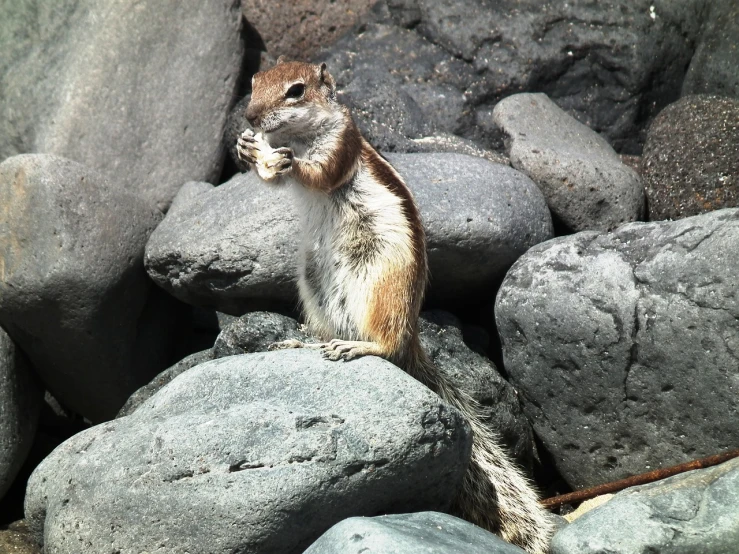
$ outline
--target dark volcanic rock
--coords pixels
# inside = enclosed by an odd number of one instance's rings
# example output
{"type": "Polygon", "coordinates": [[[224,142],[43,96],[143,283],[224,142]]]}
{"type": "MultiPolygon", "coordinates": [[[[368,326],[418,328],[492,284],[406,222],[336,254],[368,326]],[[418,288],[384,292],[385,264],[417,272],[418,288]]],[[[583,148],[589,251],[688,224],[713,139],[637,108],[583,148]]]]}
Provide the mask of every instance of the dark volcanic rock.
{"type": "Polygon", "coordinates": [[[735,459],[715,467],[693,471],[651,484],[627,489],[617,494],[605,504],[584,515],[555,535],[552,546],[552,554],[625,554],[653,552],[664,554],[677,554],[697,552],[716,554],[734,554],[739,543],[739,460],[735,459]]]}
{"type": "Polygon", "coordinates": [[[77,163],[51,155],[20,155],[5,160],[0,167],[0,230],[0,323],[19,346],[26,352],[46,387],[64,405],[94,421],[113,417],[131,393],[147,382],[167,365],[170,353],[169,334],[174,325],[164,296],[147,278],[142,263],[145,243],[162,215],[143,200],[114,185],[95,172],[77,163]]]}
{"type": "Polygon", "coordinates": [[[571,230],[610,230],[624,223],[641,219],[644,211],[644,191],[638,173],[622,163],[620,158],[606,141],[588,127],[580,123],[556,106],[546,95],[525,93],[511,96],[498,103],[494,110],[494,121],[506,135],[506,149],[512,165],[532,178],[545,195],[550,210],[571,230]]]}
{"type": "Polygon", "coordinates": [[[303,0],[299,2],[276,2],[272,0],[251,0],[242,4],[242,10],[245,17],[256,30],[264,41],[267,51],[274,57],[284,55],[291,60],[306,60],[319,49],[333,43],[355,24],[370,8],[376,0],[303,0]]]}
{"type": "Polygon", "coordinates": [[[700,40],[684,80],[682,90],[682,95],[707,94],[714,94],[739,98],[739,31],[739,4],[734,0],[713,0],[705,2],[710,11],[707,22],[704,26],[700,40]]]}
{"type": "MultiPolygon", "coordinates": [[[[224,185],[210,189],[207,184],[188,183],[177,197],[166,217],[153,234],[146,248],[146,266],[150,276],[163,288],[183,301],[233,314],[243,313],[258,300],[273,299],[290,302],[297,298],[296,281],[297,243],[300,239],[297,212],[289,187],[266,185],[253,172],[237,175],[224,185]]],[[[436,154],[392,154],[387,157],[406,180],[416,197],[427,232],[432,289],[431,295],[446,300],[490,294],[490,283],[502,277],[513,262],[532,245],[551,238],[553,232],[550,214],[540,191],[528,177],[508,167],[475,157],[457,154],[440,153],[436,154]]]]}
{"type": "Polygon", "coordinates": [[[520,393],[526,413],[566,481],[574,487],[585,487],[722,452],[739,444],[739,396],[737,389],[739,370],[739,209],[726,209],[673,222],[625,225],[609,235],[585,232],[535,246],[512,267],[498,292],[496,318],[503,346],[504,361],[510,380],[520,393]]]}
{"type": "Polygon", "coordinates": [[[265,312],[251,312],[235,320],[221,331],[217,338],[213,348],[214,357],[218,358],[240,354],[266,351],[270,344],[286,340],[294,339],[303,342],[316,341],[301,329],[300,325],[295,319],[278,314],[265,312]]]}
{"type": "Polygon", "coordinates": [[[34,537],[57,554],[97,554],[106,551],[137,552],[165,543],[167,551],[185,552],[300,553],[329,527],[347,517],[392,512],[447,509],[459,490],[469,457],[471,436],[461,414],[441,403],[438,397],[389,362],[370,357],[339,364],[323,360],[316,351],[290,350],[228,357],[202,364],[180,375],[129,416],[83,431],[60,446],[36,469],[29,482],[25,512],[34,537]]]}
{"type": "Polygon", "coordinates": [[[382,516],[371,518],[356,517],[347,519],[335,525],[320,537],[311,547],[306,550],[304,554],[505,554],[524,554],[524,551],[481,528],[451,515],[434,512],[417,513],[382,516]]]}
{"type": "Polygon", "coordinates": [[[487,148],[500,146],[490,113],[497,100],[522,91],[544,92],[569,113],[604,136],[618,151],[639,152],[646,123],[664,106],[677,99],[707,11],[703,1],[628,0],[600,3],[505,0],[493,3],[486,0],[389,0],[377,3],[372,20],[316,57],[334,70],[361,127],[385,150],[404,149],[403,139],[412,139],[429,130],[415,123],[409,127],[393,113],[383,113],[378,102],[395,91],[408,97],[396,98],[398,112],[410,114],[420,112],[427,116],[424,126],[474,139],[487,148]]]}
{"type": "Polygon", "coordinates": [[[244,48],[240,39],[241,21],[240,3],[229,0],[183,0],[164,7],[158,0],[60,0],[51,4],[31,1],[4,6],[0,39],[0,114],[0,159],[29,152],[54,153],[77,161],[99,171],[107,179],[145,199],[150,205],[167,206],[182,183],[190,179],[211,180],[218,178],[223,160],[221,136],[239,79],[244,48]]]}
{"type": "Polygon", "coordinates": [[[4,330],[0,327],[0,500],[13,482],[28,454],[34,438],[43,396],[43,391],[31,375],[31,369],[24,354],[18,349],[4,330]]]}
{"type": "Polygon", "coordinates": [[[665,109],[655,120],[649,130],[643,158],[643,172],[647,193],[650,220],[676,219],[722,208],[739,206],[739,100],[709,96],[686,96],[665,109]]]}

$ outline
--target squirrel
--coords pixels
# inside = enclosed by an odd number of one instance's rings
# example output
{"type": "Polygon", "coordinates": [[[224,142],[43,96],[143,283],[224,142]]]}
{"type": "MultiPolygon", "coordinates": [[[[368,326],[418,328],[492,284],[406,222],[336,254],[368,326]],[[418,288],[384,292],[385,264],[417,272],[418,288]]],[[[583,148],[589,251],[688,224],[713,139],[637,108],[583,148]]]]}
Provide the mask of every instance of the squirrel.
{"type": "Polygon", "coordinates": [[[496,435],[482,423],[480,406],[465,392],[454,386],[426,355],[420,344],[418,322],[428,274],[425,232],[411,192],[397,171],[362,137],[347,107],[337,100],[336,85],[325,64],[290,62],[281,57],[273,68],[254,74],[246,118],[251,126],[236,141],[239,158],[255,167],[261,178],[269,182],[293,181],[302,226],[298,286],[307,329],[326,343],[312,344],[292,340],[274,344],[272,348],[319,348],[329,360],[350,360],[358,356],[375,355],[393,362],[461,412],[469,422],[473,436],[471,460],[453,510],[463,518],[493,532],[533,554],[547,553],[552,529],[548,513],[541,506],[529,482],[503,450],[496,435]]]}

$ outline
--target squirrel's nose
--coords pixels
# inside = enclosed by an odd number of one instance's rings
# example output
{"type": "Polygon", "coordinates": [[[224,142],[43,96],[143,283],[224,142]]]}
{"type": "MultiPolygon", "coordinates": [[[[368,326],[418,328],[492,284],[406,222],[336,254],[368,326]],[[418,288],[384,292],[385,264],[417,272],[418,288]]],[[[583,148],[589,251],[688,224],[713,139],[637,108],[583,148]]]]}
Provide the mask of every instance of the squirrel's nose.
{"type": "Polygon", "coordinates": [[[251,108],[251,104],[247,107],[246,114],[246,118],[250,125],[253,127],[257,126],[259,122],[259,118],[257,113],[253,110],[251,108]]]}

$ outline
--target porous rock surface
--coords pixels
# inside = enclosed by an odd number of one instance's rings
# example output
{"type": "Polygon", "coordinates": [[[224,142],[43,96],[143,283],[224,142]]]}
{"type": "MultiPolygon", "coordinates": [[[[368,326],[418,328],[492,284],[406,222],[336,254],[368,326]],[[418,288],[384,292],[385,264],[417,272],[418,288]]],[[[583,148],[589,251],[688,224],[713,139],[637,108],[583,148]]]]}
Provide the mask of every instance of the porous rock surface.
{"type": "Polygon", "coordinates": [[[652,124],[649,130],[642,160],[650,220],[676,219],[718,209],[739,206],[739,100],[708,95],[695,95],[682,98],[662,111],[652,124]]]}
{"type": "Polygon", "coordinates": [[[714,554],[734,554],[739,543],[739,460],[735,459],[715,467],[696,470],[654,483],[627,489],[617,494],[603,505],[585,514],[556,534],[552,543],[552,554],[630,554],[638,552],[659,552],[663,554],[679,554],[693,552],[704,552],[714,554]]]}
{"type": "Polygon", "coordinates": [[[164,7],[158,0],[61,0],[50,4],[43,2],[10,3],[3,8],[0,37],[0,114],[0,160],[18,154],[33,152],[54,153],[77,161],[99,171],[104,177],[146,200],[151,206],[166,207],[185,180],[217,180],[223,161],[222,132],[238,85],[244,48],[239,34],[242,26],[240,3],[229,0],[183,0],[164,7]]]}
{"type": "Polygon", "coordinates": [[[28,154],[11,157],[0,165],[0,323],[19,346],[26,352],[46,388],[65,406],[93,421],[99,421],[114,416],[132,392],[147,382],[166,366],[170,356],[173,311],[169,303],[147,278],[142,262],[145,244],[161,217],[160,212],[91,169],[70,160],[47,154],[28,154]]]}
{"type": "Polygon", "coordinates": [[[492,3],[485,0],[381,0],[376,4],[370,20],[315,57],[319,61],[326,61],[364,133],[382,150],[403,151],[409,141],[441,130],[477,141],[484,148],[500,148],[500,137],[490,116],[494,106],[501,98],[523,91],[544,92],[569,113],[605,137],[619,152],[639,153],[646,124],[667,104],[677,99],[707,13],[708,1],[626,0],[598,3],[506,0],[492,3]]]}
{"type": "MultiPolygon", "coordinates": [[[[187,184],[162,223],[152,235],[146,250],[146,264],[149,275],[164,289],[185,302],[206,306],[231,314],[243,314],[255,299],[271,298],[290,302],[296,298],[297,244],[300,239],[297,209],[289,187],[264,184],[253,172],[234,176],[228,183],[211,190],[205,185],[187,184]]],[[[427,233],[432,295],[445,300],[487,293],[490,283],[502,277],[515,259],[533,245],[553,237],[551,218],[542,194],[530,179],[509,167],[471,156],[447,153],[432,154],[392,154],[387,157],[404,178],[415,195],[427,233]]]]}
{"type": "Polygon", "coordinates": [[[343,364],[328,362],[315,351],[291,350],[230,357],[204,363],[180,375],[131,415],[93,427],[66,441],[41,463],[29,480],[25,512],[31,531],[47,550],[62,554],[98,554],[107,550],[140,551],[156,547],[179,552],[299,553],[332,525],[347,517],[392,512],[448,509],[460,486],[470,453],[471,433],[461,414],[441,403],[438,397],[387,361],[370,357],[343,364]]]}
{"type": "MultiPolygon", "coordinates": [[[[420,335],[422,346],[434,363],[456,386],[465,391],[483,407],[486,413],[486,421],[499,435],[511,454],[521,466],[531,467],[536,454],[532,429],[524,414],[516,391],[500,374],[492,362],[471,350],[463,341],[460,321],[450,313],[439,310],[423,313],[420,322],[420,335]]],[[[267,351],[270,344],[290,339],[306,342],[317,342],[316,338],[308,335],[295,319],[282,315],[266,312],[250,312],[235,320],[220,332],[212,349],[189,356],[156,377],[152,382],[138,390],[128,401],[118,416],[128,415],[175,377],[185,371],[210,359],[242,354],[267,351]]]]}
{"type": "Polygon", "coordinates": [[[513,167],[528,175],[542,190],[552,213],[568,228],[575,231],[592,230],[608,231],[624,223],[641,219],[644,211],[644,189],[638,174],[624,163],[604,138],[563,111],[544,94],[521,93],[507,97],[496,105],[493,112],[494,121],[505,134],[506,150],[513,167]]]}
{"type": "Polygon", "coordinates": [[[13,482],[28,454],[34,438],[42,402],[43,392],[41,388],[31,375],[31,369],[26,357],[13,342],[4,330],[0,327],[0,500],[13,482]]]}
{"type": "Polygon", "coordinates": [[[380,516],[371,518],[363,517],[355,517],[346,519],[331,528],[306,550],[304,554],[506,554],[524,554],[523,550],[501,539],[492,533],[456,517],[438,512],[422,512],[416,513],[380,516]]]}
{"type": "Polygon", "coordinates": [[[512,267],[502,285],[496,301],[496,319],[502,342],[505,367],[511,381],[521,395],[525,411],[565,480],[575,488],[585,487],[715,454],[739,445],[737,380],[739,375],[739,209],[726,209],[672,222],[628,224],[611,233],[583,232],[535,246],[512,267]]]}

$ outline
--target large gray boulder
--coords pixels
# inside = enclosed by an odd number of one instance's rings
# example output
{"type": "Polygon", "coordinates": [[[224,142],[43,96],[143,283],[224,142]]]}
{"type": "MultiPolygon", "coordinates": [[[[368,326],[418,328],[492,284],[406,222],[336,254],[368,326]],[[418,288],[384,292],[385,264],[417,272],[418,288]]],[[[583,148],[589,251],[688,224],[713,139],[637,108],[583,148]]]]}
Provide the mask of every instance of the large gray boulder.
{"type": "MultiPolygon", "coordinates": [[[[463,341],[460,321],[451,314],[438,310],[421,314],[420,335],[422,346],[436,366],[457,386],[484,407],[485,421],[499,435],[511,454],[521,466],[531,467],[536,454],[532,429],[524,414],[516,391],[500,374],[492,362],[469,348],[463,341]]],[[[317,342],[316,338],[310,336],[296,320],[283,315],[266,312],[250,312],[235,320],[220,332],[212,349],[189,356],[156,377],[152,382],[138,390],[128,401],[118,416],[128,415],[175,377],[181,373],[210,359],[242,354],[267,351],[270,344],[290,339],[306,342],[317,342]]]]}
{"type": "Polygon", "coordinates": [[[202,364],[180,375],[131,415],[94,427],[68,440],[43,461],[30,478],[26,499],[26,516],[33,534],[48,550],[60,554],[98,554],[105,551],[140,552],[156,546],[172,552],[300,553],[333,524],[347,517],[392,512],[448,509],[460,488],[471,448],[470,429],[459,413],[443,404],[437,396],[388,362],[370,357],[339,364],[323,360],[316,351],[291,350],[227,357],[202,364]]]}
{"type": "Polygon", "coordinates": [[[619,493],[603,505],[587,513],[557,533],[553,539],[552,554],[630,554],[652,552],[663,554],[682,554],[703,552],[713,554],[734,554],[739,544],[739,460],[735,459],[716,467],[693,471],[654,483],[627,489],[619,493]]]}
{"type": "Polygon", "coordinates": [[[222,131],[239,81],[244,47],[239,36],[242,25],[240,2],[229,0],[185,0],[164,5],[156,0],[61,0],[52,4],[39,1],[4,4],[0,36],[0,137],[0,160],[18,154],[33,152],[54,153],[88,165],[119,186],[137,194],[153,206],[166,207],[185,180],[212,180],[218,178],[223,160],[222,131]]]}
{"type": "Polygon", "coordinates": [[[500,289],[496,304],[496,319],[503,346],[504,364],[513,385],[519,390],[527,415],[565,480],[575,488],[585,487],[715,454],[739,443],[737,379],[739,368],[739,209],[726,209],[672,222],[626,225],[609,234],[583,232],[534,247],[512,267],[500,289]]]}
{"type": "Polygon", "coordinates": [[[695,95],[682,98],[662,111],[652,124],[648,133],[642,161],[650,220],[676,219],[723,208],[739,206],[739,100],[708,95],[695,95]]]}
{"type": "Polygon", "coordinates": [[[501,539],[495,535],[470,523],[450,515],[435,512],[415,513],[380,516],[372,518],[355,517],[347,519],[333,526],[305,551],[305,554],[504,554],[524,554],[523,550],[501,539]]]}
{"type": "Polygon", "coordinates": [[[593,230],[611,230],[624,223],[642,219],[644,209],[644,188],[637,173],[623,163],[608,142],[595,132],[563,111],[544,94],[521,93],[508,97],[497,104],[493,112],[494,121],[505,134],[506,149],[513,166],[527,175],[542,189],[552,214],[573,231],[593,230]]]}
{"type": "MultiPolygon", "coordinates": [[[[297,244],[300,239],[297,212],[289,186],[266,185],[252,172],[237,175],[224,185],[211,189],[205,184],[188,183],[150,239],[146,251],[146,264],[149,275],[163,288],[183,301],[234,314],[243,313],[257,301],[274,299],[292,303],[296,297],[297,244]]],[[[512,263],[531,246],[552,237],[551,218],[542,194],[530,179],[511,168],[476,157],[458,154],[439,153],[435,154],[395,154],[387,157],[406,180],[415,195],[427,233],[433,296],[446,300],[490,295],[490,283],[501,279],[512,263]]]]}
{"type": "Polygon", "coordinates": [[[166,367],[170,353],[173,307],[147,278],[143,265],[144,244],[161,218],[161,213],[146,202],[82,165],[53,155],[28,154],[11,157],[0,164],[0,257],[0,324],[29,357],[45,386],[62,404],[94,422],[113,417],[131,393],[166,367]]]}
{"type": "Polygon", "coordinates": [[[34,439],[43,397],[43,391],[31,374],[31,369],[24,354],[20,351],[3,329],[0,327],[0,500],[12,484],[28,454],[34,439]]]}

